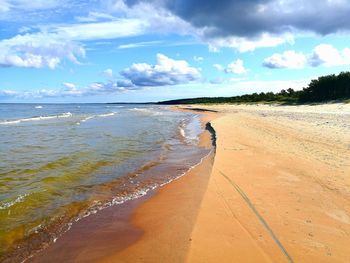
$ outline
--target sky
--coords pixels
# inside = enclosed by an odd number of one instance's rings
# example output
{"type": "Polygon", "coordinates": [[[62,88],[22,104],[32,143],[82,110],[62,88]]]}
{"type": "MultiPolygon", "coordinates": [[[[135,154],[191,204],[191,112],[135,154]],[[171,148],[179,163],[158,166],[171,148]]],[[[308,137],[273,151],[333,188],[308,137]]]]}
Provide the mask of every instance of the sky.
{"type": "Polygon", "coordinates": [[[310,80],[322,75],[333,74],[350,70],[350,0],[344,0],[185,0],[41,0],[0,0],[0,103],[13,102],[71,103],[80,102],[146,102],[208,96],[232,96],[260,92],[277,92],[283,89],[293,88],[297,90],[307,86],[310,80]]]}

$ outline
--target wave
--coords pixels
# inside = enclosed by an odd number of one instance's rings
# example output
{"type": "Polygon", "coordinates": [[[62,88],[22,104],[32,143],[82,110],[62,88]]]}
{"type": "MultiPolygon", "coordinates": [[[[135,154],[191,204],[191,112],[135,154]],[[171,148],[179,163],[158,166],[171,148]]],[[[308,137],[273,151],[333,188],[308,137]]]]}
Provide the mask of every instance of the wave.
{"type": "Polygon", "coordinates": [[[108,108],[124,108],[126,106],[105,106],[108,108]]]}
{"type": "Polygon", "coordinates": [[[29,195],[27,194],[21,194],[23,195],[19,195],[15,200],[7,202],[0,203],[0,210],[4,210],[9,208],[18,203],[22,202],[25,197],[29,195]]]}
{"type": "Polygon", "coordinates": [[[42,109],[44,107],[40,105],[37,106],[35,106],[35,109],[42,109]]]}
{"type": "Polygon", "coordinates": [[[94,115],[86,117],[83,119],[82,119],[75,124],[79,125],[80,125],[80,124],[85,122],[91,119],[101,117],[108,117],[113,116],[117,114],[117,112],[109,112],[111,113],[106,113],[98,115],[94,115]]]}
{"type": "Polygon", "coordinates": [[[0,122],[0,125],[5,125],[18,124],[23,122],[38,121],[53,119],[64,118],[72,117],[73,115],[72,113],[68,112],[60,114],[56,115],[40,116],[30,117],[32,118],[26,118],[14,120],[8,120],[0,122]]]}
{"type": "Polygon", "coordinates": [[[195,131],[192,130],[190,126],[194,120],[189,120],[183,119],[178,127],[179,133],[182,141],[183,141],[189,144],[197,143],[199,139],[199,134],[196,134],[195,131]]]}
{"type": "Polygon", "coordinates": [[[131,109],[130,110],[130,111],[134,111],[143,113],[143,114],[155,116],[162,115],[165,113],[156,110],[152,108],[133,108],[131,109]]]}

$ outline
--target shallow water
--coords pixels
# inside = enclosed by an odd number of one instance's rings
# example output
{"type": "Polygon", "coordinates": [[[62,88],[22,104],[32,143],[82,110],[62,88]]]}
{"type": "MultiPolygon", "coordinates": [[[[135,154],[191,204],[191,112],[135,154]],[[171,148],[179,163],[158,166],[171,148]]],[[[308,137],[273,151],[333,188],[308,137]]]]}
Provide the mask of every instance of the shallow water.
{"type": "Polygon", "coordinates": [[[67,230],[72,222],[97,211],[102,208],[144,195],[148,191],[170,181],[183,173],[201,159],[209,150],[197,147],[198,136],[202,129],[199,117],[191,113],[174,112],[163,106],[143,105],[68,104],[0,104],[0,256],[19,249],[24,250],[23,255],[28,255],[34,250],[55,239],[58,234],[67,230]],[[166,173],[168,165],[172,167],[172,173],[166,173]],[[152,170],[159,170],[155,174],[152,170]]]}

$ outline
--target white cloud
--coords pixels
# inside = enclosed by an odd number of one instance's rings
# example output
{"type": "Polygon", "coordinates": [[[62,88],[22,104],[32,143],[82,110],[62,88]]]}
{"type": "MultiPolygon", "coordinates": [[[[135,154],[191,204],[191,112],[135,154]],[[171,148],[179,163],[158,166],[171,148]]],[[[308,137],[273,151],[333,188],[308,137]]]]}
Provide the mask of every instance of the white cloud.
{"type": "Polygon", "coordinates": [[[243,74],[247,73],[247,70],[245,69],[243,60],[239,59],[236,60],[229,64],[225,70],[226,73],[243,74]]]}
{"type": "Polygon", "coordinates": [[[307,60],[305,55],[301,52],[297,52],[292,50],[291,50],[281,53],[283,54],[276,53],[269,57],[265,59],[264,58],[263,64],[265,67],[272,68],[286,68],[299,69],[304,68],[305,65],[307,60]]]}
{"type": "Polygon", "coordinates": [[[103,73],[106,77],[112,78],[113,76],[113,70],[109,68],[109,69],[104,70],[103,73]]]}
{"type": "Polygon", "coordinates": [[[18,93],[17,91],[9,90],[0,90],[0,98],[6,98],[4,99],[9,98],[15,97],[19,94],[18,93]]]}
{"type": "Polygon", "coordinates": [[[193,60],[197,62],[201,62],[205,59],[203,57],[199,56],[195,56],[194,55],[193,60]]]}
{"type": "Polygon", "coordinates": [[[247,69],[244,67],[244,63],[243,60],[239,59],[236,60],[232,62],[233,63],[228,64],[226,68],[220,64],[213,64],[213,67],[219,71],[221,71],[227,73],[232,73],[240,75],[243,74],[247,73],[247,69]]]}
{"type": "Polygon", "coordinates": [[[146,28],[145,27],[147,24],[137,19],[116,19],[112,21],[91,23],[81,23],[69,25],[54,25],[43,29],[50,31],[49,32],[57,37],[64,39],[68,39],[72,41],[86,41],[108,39],[113,39],[118,38],[129,37],[143,34],[146,28]]]}
{"type": "Polygon", "coordinates": [[[12,9],[33,10],[40,10],[53,8],[59,6],[59,4],[62,4],[62,1],[56,0],[0,0],[0,12],[7,12],[11,10],[12,9]]]}
{"type": "Polygon", "coordinates": [[[18,35],[12,38],[0,41],[0,66],[5,67],[25,67],[40,68],[47,67],[53,70],[60,63],[62,59],[67,59],[75,63],[79,63],[76,56],[85,57],[85,50],[81,47],[73,42],[69,42],[54,35],[50,35],[42,33],[37,33],[33,34],[18,35]]]}
{"type": "Polygon", "coordinates": [[[122,44],[118,46],[118,49],[129,49],[133,48],[146,47],[158,45],[162,45],[165,43],[162,41],[146,41],[144,42],[138,42],[134,43],[122,44]]]}
{"type": "MultiPolygon", "coordinates": [[[[174,33],[182,35],[190,35],[208,44],[211,50],[217,50],[223,47],[235,48],[242,52],[253,50],[260,47],[272,47],[287,42],[293,42],[291,34],[276,36],[266,33],[254,38],[238,37],[234,36],[209,38],[208,28],[197,28],[182,19],[163,7],[154,5],[154,3],[141,1],[129,6],[121,0],[116,1],[108,1],[100,3],[104,6],[99,13],[90,11],[86,17],[77,17],[78,23],[72,24],[49,24],[38,28],[39,32],[29,34],[28,27],[20,35],[0,41],[0,66],[7,66],[41,68],[46,67],[53,69],[66,59],[78,64],[78,57],[84,57],[85,53],[83,42],[100,40],[113,39],[142,35],[152,33],[174,33]],[[34,42],[35,49],[29,48],[34,42]]],[[[48,9],[63,5],[63,2],[56,0],[0,0],[0,8],[4,11],[14,8],[22,10],[48,9]]],[[[143,42],[126,45],[122,45],[118,48],[131,48],[156,44],[143,42]]],[[[201,57],[197,57],[198,61],[202,60],[201,57]]]]}
{"type": "Polygon", "coordinates": [[[121,72],[121,75],[132,82],[135,86],[161,86],[182,84],[197,80],[201,77],[199,70],[195,68],[190,66],[186,61],[182,60],[174,60],[162,54],[157,54],[157,62],[154,66],[146,63],[137,63],[126,69],[121,72]]]}
{"type": "Polygon", "coordinates": [[[0,99],[9,99],[13,98],[22,99],[34,99],[52,98],[71,97],[75,97],[92,96],[106,94],[115,94],[132,90],[136,90],[141,88],[135,86],[128,80],[112,80],[114,81],[102,82],[95,82],[85,87],[79,87],[73,83],[67,82],[62,83],[63,88],[59,89],[43,89],[31,91],[0,90],[0,99]]]}
{"type": "Polygon", "coordinates": [[[119,0],[115,0],[113,1],[106,1],[105,8],[107,10],[113,14],[126,17],[128,19],[135,19],[140,21],[147,27],[145,32],[158,33],[174,33],[182,35],[189,34],[193,33],[195,30],[189,23],[174,15],[169,11],[159,5],[156,5],[150,1],[134,1],[134,3],[128,6],[124,3],[127,1],[119,0]]]}
{"type": "Polygon", "coordinates": [[[63,85],[66,89],[71,90],[75,90],[76,89],[76,85],[72,83],[66,82],[64,83],[63,84],[63,85]]]}
{"type": "Polygon", "coordinates": [[[224,71],[225,68],[221,65],[219,64],[213,64],[213,66],[216,70],[220,71],[224,71]]]}
{"type": "Polygon", "coordinates": [[[279,35],[273,35],[266,33],[261,34],[253,38],[241,37],[232,36],[226,37],[217,37],[209,38],[201,33],[200,32],[199,36],[204,42],[208,43],[210,51],[215,52],[219,51],[222,48],[226,47],[236,49],[240,52],[244,52],[253,51],[258,48],[262,48],[273,47],[286,43],[293,44],[294,42],[294,37],[291,33],[287,33],[279,35]]]}
{"type": "Polygon", "coordinates": [[[335,66],[350,65],[350,49],[346,48],[339,50],[329,44],[321,44],[316,46],[311,53],[305,54],[301,52],[297,52],[292,50],[286,51],[282,53],[276,53],[271,56],[263,60],[263,66],[270,68],[282,68],[299,69],[303,68],[308,65],[314,67],[323,66],[330,67],[335,66]]]}
{"type": "Polygon", "coordinates": [[[339,50],[332,46],[333,45],[325,44],[321,44],[317,46],[316,46],[313,51],[311,55],[310,54],[308,58],[310,66],[316,67],[322,65],[329,67],[333,66],[350,65],[350,49],[348,48],[344,48],[343,50],[339,50]]]}
{"type": "Polygon", "coordinates": [[[76,17],[76,20],[79,22],[95,22],[103,20],[112,20],[115,18],[112,15],[104,13],[98,12],[88,12],[90,13],[86,16],[80,16],[76,17]]]}
{"type": "Polygon", "coordinates": [[[5,66],[3,67],[10,66],[21,67],[34,68],[38,68],[47,67],[51,69],[54,69],[60,61],[60,58],[54,57],[44,57],[40,55],[28,54],[24,54],[23,56],[13,55],[7,55],[3,57],[0,57],[0,66],[5,66]]]}
{"type": "MultiPolygon", "coordinates": [[[[104,13],[90,12],[86,19],[80,18],[85,23],[66,24],[51,24],[39,27],[39,32],[34,33],[20,34],[12,38],[0,40],[0,66],[7,67],[7,66],[39,68],[48,67],[52,69],[56,67],[64,59],[68,59],[74,63],[78,63],[77,57],[82,56],[83,58],[86,53],[81,42],[121,38],[141,35],[153,32],[163,33],[166,32],[187,32],[187,30],[180,30],[181,19],[176,18],[167,11],[154,8],[151,4],[141,3],[129,8],[123,3],[123,13],[119,14],[119,18],[115,18],[112,14],[104,13]]],[[[21,1],[28,8],[47,8],[52,7],[55,1],[48,1],[45,5],[44,1],[31,1],[21,1]]],[[[7,5],[16,2],[14,1],[3,2],[2,9],[7,9],[7,5]]]]}
{"type": "Polygon", "coordinates": [[[9,39],[0,40],[0,66],[7,67],[13,66],[16,67],[25,67],[40,68],[47,67],[52,69],[56,68],[63,58],[78,64],[77,56],[81,57],[85,57],[85,50],[79,42],[100,39],[111,39],[142,34],[144,25],[138,20],[120,19],[115,21],[96,23],[88,23],[69,25],[49,26],[42,29],[42,32],[34,33],[21,34],[9,39]]]}

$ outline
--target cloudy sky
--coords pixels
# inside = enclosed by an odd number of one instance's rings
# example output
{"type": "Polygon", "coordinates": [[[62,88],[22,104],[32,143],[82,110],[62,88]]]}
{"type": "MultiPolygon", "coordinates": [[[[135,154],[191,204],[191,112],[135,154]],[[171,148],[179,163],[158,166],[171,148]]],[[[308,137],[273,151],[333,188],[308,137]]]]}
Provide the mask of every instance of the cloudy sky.
{"type": "Polygon", "coordinates": [[[288,88],[301,89],[311,79],[321,75],[350,70],[350,0],[344,0],[195,0],[85,0],[0,0],[0,102],[130,102],[155,101],[188,97],[211,96],[230,96],[263,91],[277,91],[288,88]]]}

